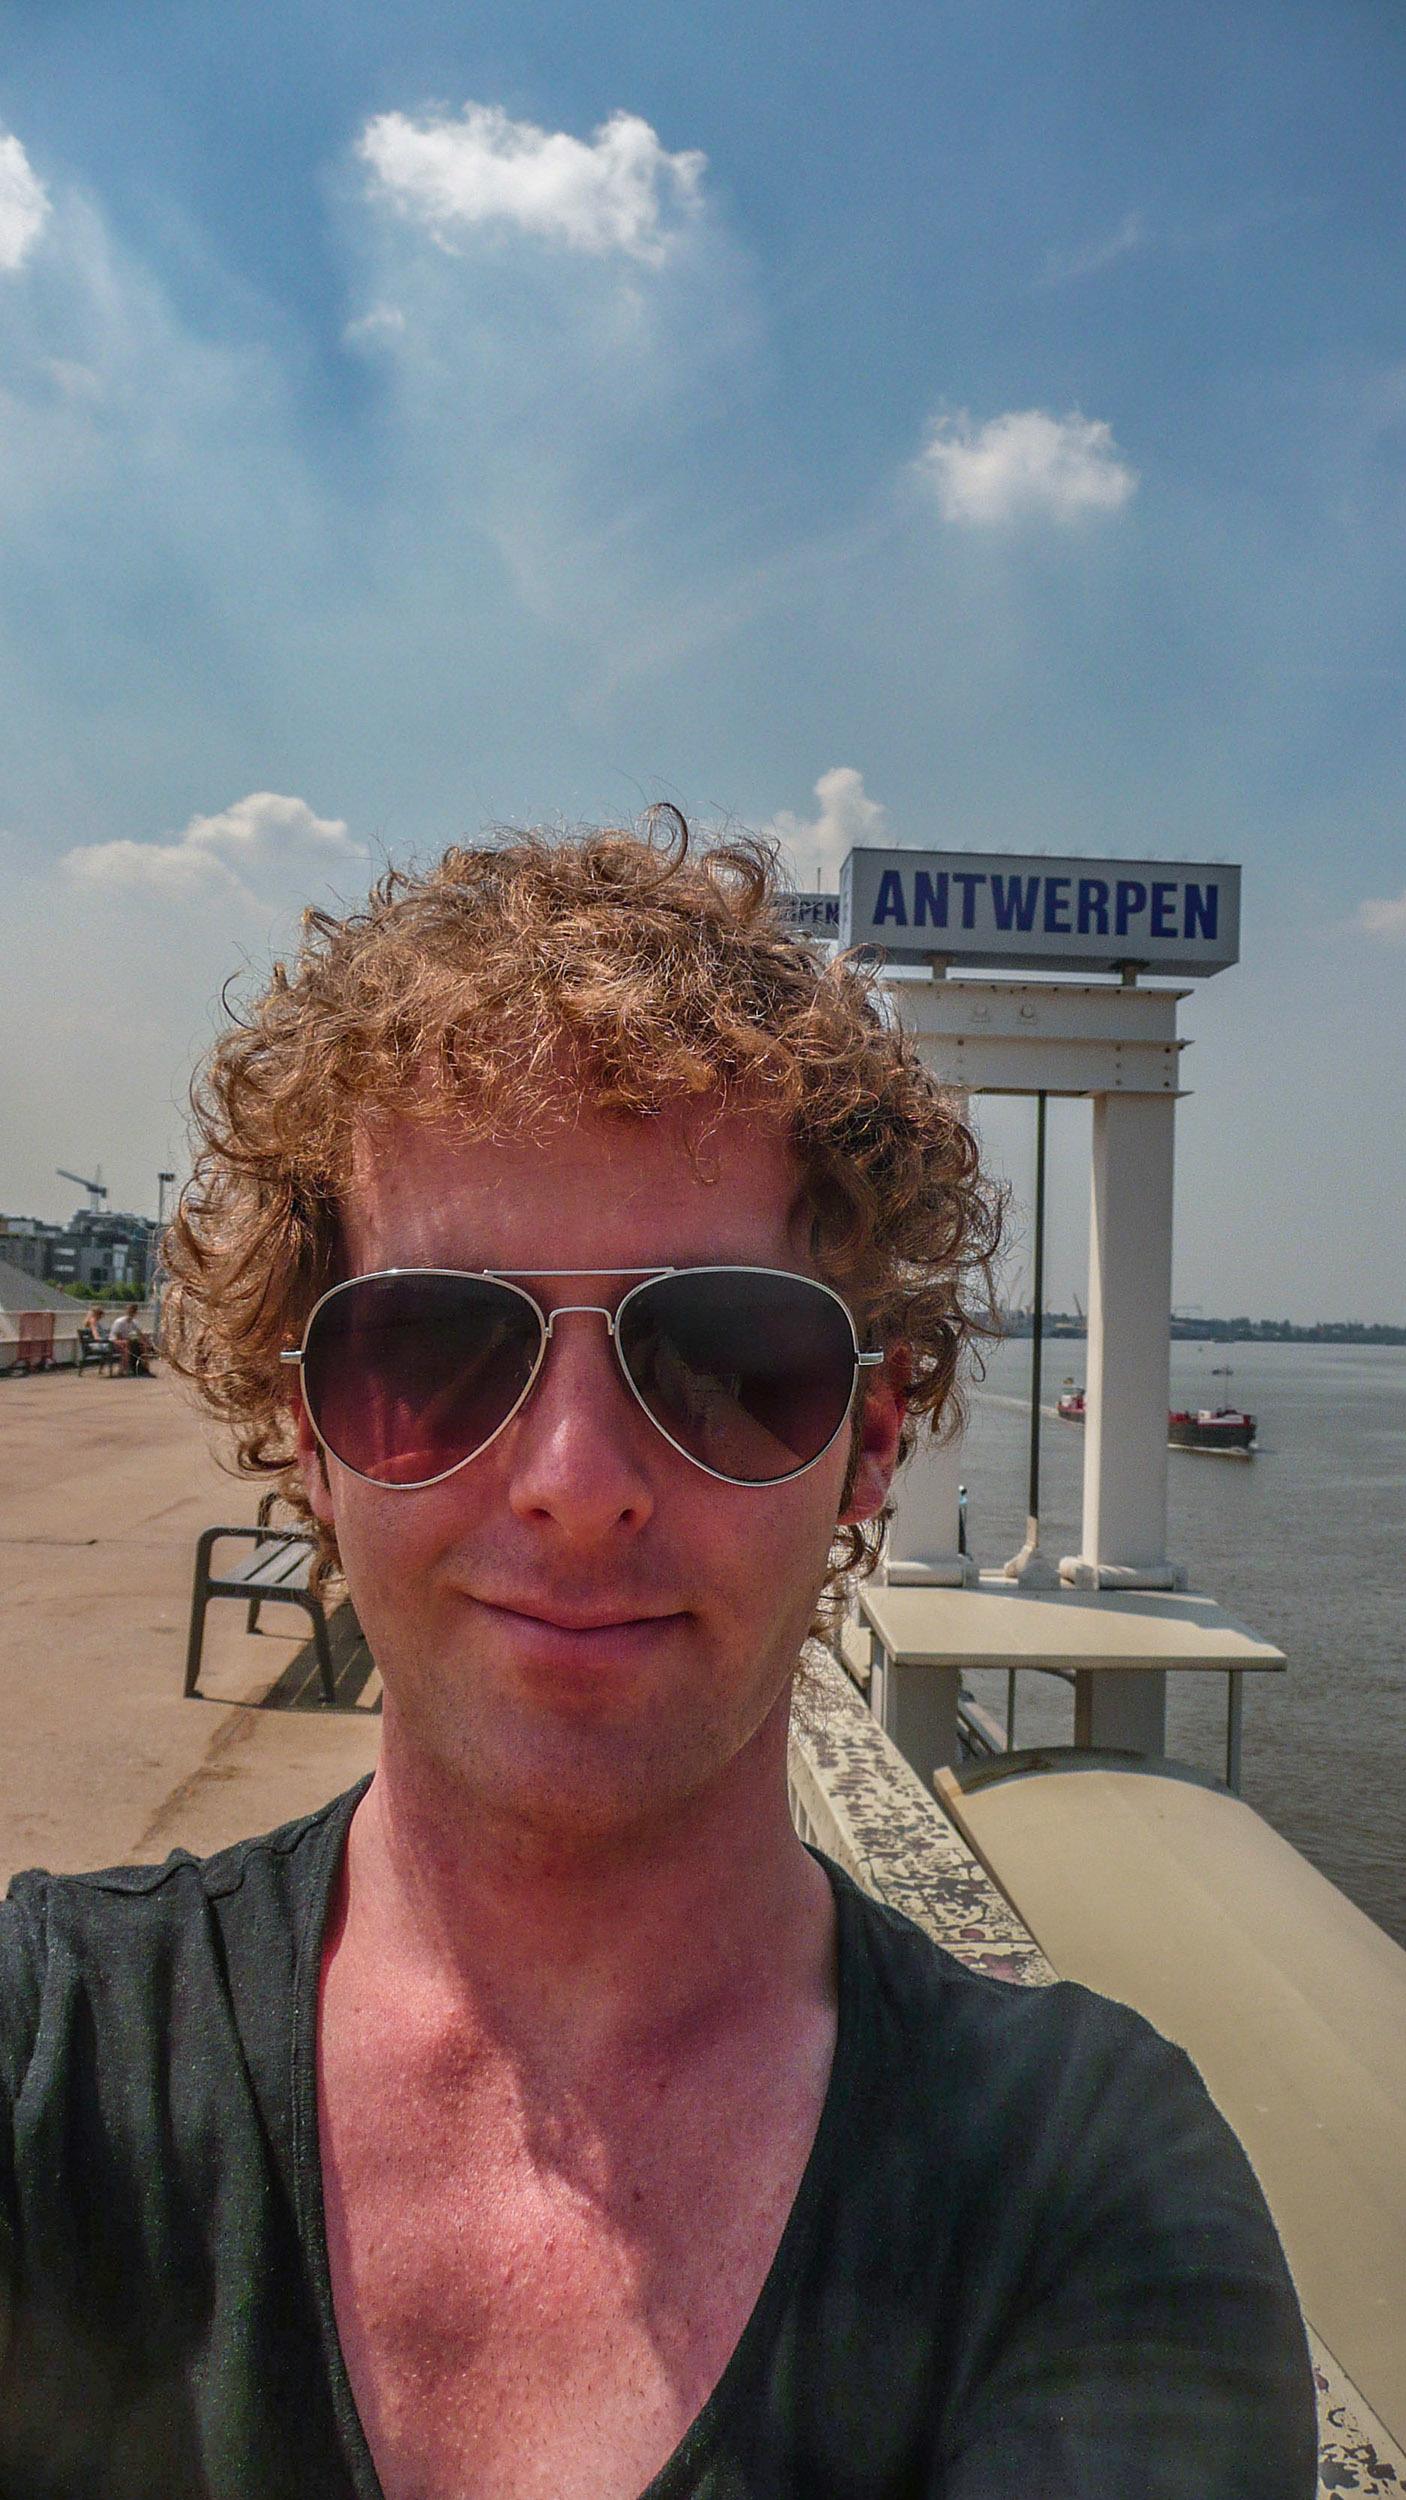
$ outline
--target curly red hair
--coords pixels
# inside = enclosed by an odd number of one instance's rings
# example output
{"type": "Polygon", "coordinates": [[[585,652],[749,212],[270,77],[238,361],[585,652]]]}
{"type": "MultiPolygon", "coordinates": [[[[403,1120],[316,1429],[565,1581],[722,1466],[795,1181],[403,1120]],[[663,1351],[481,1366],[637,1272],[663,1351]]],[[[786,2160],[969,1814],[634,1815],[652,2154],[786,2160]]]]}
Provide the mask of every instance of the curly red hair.
{"type": "MultiPolygon", "coordinates": [[[[904,1348],[908,1413],[905,1456],[921,1426],[943,1431],[960,1416],[963,1349],[993,1329],[992,1276],[1002,1209],[957,1101],[936,1083],[888,1010],[869,966],[824,952],[785,924],[774,853],[745,837],[699,847],[677,810],[659,809],[641,832],[596,829],[571,840],[536,832],[449,851],[424,873],[389,870],[358,911],[306,913],[301,951],[217,1042],[191,1094],[199,1150],[167,1241],[166,1350],[212,1412],[233,1428],[241,1471],[274,1479],[301,1516],[308,1508],[294,1461],[294,1410],[280,1350],[299,1341],[312,1304],[337,1276],[338,1215],[358,1131],[378,1115],[453,1116],[473,1135],[512,1136],[579,1101],[628,1119],[695,1104],[703,1114],[741,1099],[782,1125],[802,1171],[821,1271],[850,1298],[874,1342],[904,1348]]],[[[876,1560],[883,1521],[838,1530],[831,1582],[876,1560]]]]}

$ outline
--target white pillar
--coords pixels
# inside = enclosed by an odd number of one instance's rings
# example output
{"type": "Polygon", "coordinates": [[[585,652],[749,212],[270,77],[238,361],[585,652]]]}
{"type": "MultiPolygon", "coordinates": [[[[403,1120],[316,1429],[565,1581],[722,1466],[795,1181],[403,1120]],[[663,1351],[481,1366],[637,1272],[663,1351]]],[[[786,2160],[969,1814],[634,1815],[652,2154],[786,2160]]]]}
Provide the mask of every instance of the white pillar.
{"type": "MultiPolygon", "coordinates": [[[[964,1474],[964,1442],[962,1434],[939,1445],[925,1430],[916,1450],[895,1480],[893,1509],[882,1570],[893,1585],[975,1586],[978,1576],[975,1561],[959,1552],[959,1491],[964,1474]]],[[[965,1120],[969,1113],[969,1095],[961,1085],[948,1083],[953,1106],[965,1120]]],[[[912,1013],[920,986],[927,995],[927,985],[914,985],[903,1001],[912,1013]]],[[[934,967],[934,986],[941,986],[945,967],[934,967]]]]}
{"type": "Polygon", "coordinates": [[[1094,1103],[1082,1555],[1067,1567],[1073,1577],[1078,1563],[1101,1575],[1084,1585],[1171,1586],[1175,1577],[1166,1555],[1167,1451],[1175,1098],[1169,1096],[1100,1096],[1094,1103]]]}
{"type": "Polygon", "coordinates": [[[1151,1669],[1144,1671],[1078,1672],[1075,1676],[1074,1745],[1164,1755],[1166,1748],[1166,1669],[1151,1669]]]}
{"type": "MultiPolygon", "coordinates": [[[[1175,1097],[1104,1095],[1094,1101],[1082,1553],[1061,1562],[1062,1576],[1083,1588],[1172,1588],[1185,1582],[1167,1557],[1166,1511],[1175,1097]]],[[[1165,1675],[1158,1673],[1088,1677],[1077,1741],[1159,1753],[1165,1750],[1165,1675]]]]}
{"type": "Polygon", "coordinates": [[[977,1578],[975,1561],[959,1552],[959,1488],[963,1474],[963,1442],[960,1437],[941,1446],[925,1439],[896,1478],[894,1488],[894,1513],[888,1532],[884,1564],[887,1579],[894,1585],[974,1586],[977,1578]]]}
{"type": "Polygon", "coordinates": [[[875,1642],[869,1705],[882,1728],[920,1777],[925,1789],[930,1789],[935,1769],[956,1767],[959,1759],[958,1712],[961,1672],[959,1668],[898,1663],[887,1657],[875,1642]]]}

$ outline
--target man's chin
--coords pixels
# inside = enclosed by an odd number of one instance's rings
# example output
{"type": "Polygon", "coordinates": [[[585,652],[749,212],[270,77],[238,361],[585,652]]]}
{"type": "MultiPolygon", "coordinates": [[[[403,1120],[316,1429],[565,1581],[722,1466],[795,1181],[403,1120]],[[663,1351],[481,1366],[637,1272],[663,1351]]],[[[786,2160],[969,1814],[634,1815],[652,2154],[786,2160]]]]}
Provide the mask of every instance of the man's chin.
{"type": "Polygon", "coordinates": [[[538,1847],[573,1852],[658,1844],[690,1812],[746,1776],[746,1765],[779,1712],[782,1745],[790,1691],[749,1695],[735,1719],[696,1712],[696,1696],[709,1688],[705,1662],[689,1662],[689,1673],[637,1680],[619,1667],[591,1674],[544,1664],[535,1652],[530,1668],[479,1697],[471,1712],[456,1707],[443,1685],[432,1703],[398,1709],[387,1689],[387,1754],[417,1782],[432,1759],[441,1781],[458,1793],[454,1819],[515,1831],[538,1847]]]}

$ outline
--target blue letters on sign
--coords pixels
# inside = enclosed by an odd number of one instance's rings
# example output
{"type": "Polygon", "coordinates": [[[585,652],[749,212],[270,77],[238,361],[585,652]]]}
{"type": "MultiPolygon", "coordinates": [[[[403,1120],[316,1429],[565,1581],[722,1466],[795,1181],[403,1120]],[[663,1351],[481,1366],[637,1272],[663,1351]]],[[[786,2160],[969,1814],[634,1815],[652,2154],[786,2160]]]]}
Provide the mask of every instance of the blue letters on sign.
{"type": "Polygon", "coordinates": [[[872,919],[876,927],[890,920],[901,926],[909,925],[900,871],[890,868],[882,873],[872,919]]]}
{"type": "MultiPolygon", "coordinates": [[[[1151,957],[1161,947],[1194,940],[1218,942],[1221,890],[1216,876],[1200,884],[1178,873],[1113,876],[1054,872],[1053,863],[1032,873],[914,865],[879,869],[871,925],[875,930],[929,931],[928,950],[938,942],[937,933],[969,932],[988,943],[996,936],[1066,936],[1093,943],[1095,951],[1107,950],[1110,960],[1151,957]]],[[[796,898],[796,915],[837,926],[839,905],[836,897],[796,898]]],[[[1036,953],[1056,959],[1064,949],[1040,947],[1036,953]]],[[[923,951],[923,939],[909,941],[923,951]]]]}
{"type": "Polygon", "coordinates": [[[991,875],[992,900],[995,925],[998,931],[1031,931],[1034,926],[1040,882],[1038,876],[1020,877],[1014,875],[1008,878],[997,872],[991,875]]]}
{"type": "Polygon", "coordinates": [[[1080,935],[1094,934],[1105,937],[1108,933],[1109,886],[1106,880],[1098,878],[1082,878],[1078,881],[1077,930],[1080,935]]]}
{"type": "Polygon", "coordinates": [[[1045,881],[1044,928],[1047,933],[1068,934],[1071,926],[1068,916],[1070,879],[1066,877],[1048,877],[1045,881]]]}
{"type": "Polygon", "coordinates": [[[1147,905],[1147,889],[1140,881],[1116,880],[1115,899],[1115,934],[1120,937],[1127,935],[1130,920],[1144,911],[1147,905]]]}
{"type": "Polygon", "coordinates": [[[975,902],[976,888],[988,884],[987,872],[952,872],[951,883],[962,890],[962,914],[961,925],[966,931],[975,927],[975,902]]]}
{"type": "Polygon", "coordinates": [[[1185,922],[1183,936],[1188,939],[1199,935],[1211,940],[1217,937],[1219,887],[1213,884],[1203,888],[1189,881],[1185,891],[1185,922]]]}
{"type": "Polygon", "coordinates": [[[915,872],[913,925],[920,927],[928,924],[945,929],[948,923],[948,874],[944,871],[938,871],[935,877],[925,870],[915,872]]]}

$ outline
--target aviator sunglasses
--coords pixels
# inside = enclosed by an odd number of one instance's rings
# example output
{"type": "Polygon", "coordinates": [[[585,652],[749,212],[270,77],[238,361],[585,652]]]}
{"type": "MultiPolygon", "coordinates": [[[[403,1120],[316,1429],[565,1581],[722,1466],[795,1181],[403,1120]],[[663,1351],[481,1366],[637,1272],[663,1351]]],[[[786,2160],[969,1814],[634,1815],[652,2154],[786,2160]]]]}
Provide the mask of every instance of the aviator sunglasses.
{"type": "Polygon", "coordinates": [[[762,1267],[714,1265],[679,1269],[490,1271],[395,1269],[354,1277],[331,1288],[312,1309],[301,1348],[283,1351],[281,1362],[301,1365],[303,1399],[318,1442],[349,1471],[386,1489],[419,1489],[444,1480],[486,1449],[520,1409],[539,1375],[556,1323],[569,1314],[604,1318],[626,1383],[643,1411],[672,1447],[711,1477],[735,1485],[777,1485],[808,1470],[828,1451],[850,1416],[861,1371],[882,1364],[882,1352],[861,1350],[851,1311],[837,1293],[817,1279],[762,1267]],[[568,1303],[546,1312],[517,1277],[570,1280],[623,1273],[641,1276],[614,1306],[568,1303]]]}

